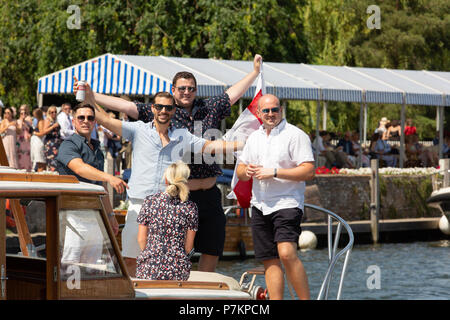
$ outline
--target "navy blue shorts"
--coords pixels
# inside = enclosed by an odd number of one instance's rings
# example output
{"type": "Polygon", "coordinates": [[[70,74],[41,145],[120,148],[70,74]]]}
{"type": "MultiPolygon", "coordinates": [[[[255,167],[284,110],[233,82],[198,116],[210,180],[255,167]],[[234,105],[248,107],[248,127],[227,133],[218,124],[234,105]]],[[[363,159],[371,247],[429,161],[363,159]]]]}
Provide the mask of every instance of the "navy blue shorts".
{"type": "Polygon", "coordinates": [[[259,209],[252,207],[251,227],[255,254],[255,259],[260,260],[279,259],[277,247],[277,242],[294,242],[298,245],[298,240],[301,233],[301,220],[304,212],[299,208],[291,208],[278,210],[268,215],[263,215],[259,209]]]}

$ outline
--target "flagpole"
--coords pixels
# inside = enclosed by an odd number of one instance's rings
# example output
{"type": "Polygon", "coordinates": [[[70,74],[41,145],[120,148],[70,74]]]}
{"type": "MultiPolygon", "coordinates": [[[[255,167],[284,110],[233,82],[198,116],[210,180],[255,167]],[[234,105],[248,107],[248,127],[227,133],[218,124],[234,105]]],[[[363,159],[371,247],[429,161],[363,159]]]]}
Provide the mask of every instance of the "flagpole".
{"type": "MultiPolygon", "coordinates": [[[[253,99],[249,105],[242,111],[242,99],[239,104],[240,108],[240,114],[230,130],[229,129],[223,139],[226,141],[246,141],[249,135],[258,129],[263,121],[258,117],[257,106],[259,98],[266,93],[263,75],[262,61],[261,63],[260,71],[256,81],[256,87],[253,99]]],[[[250,205],[250,201],[252,194],[252,178],[248,181],[242,181],[238,179],[236,172],[239,162],[239,156],[240,152],[239,151],[235,153],[236,159],[235,167],[231,184],[231,191],[227,196],[228,199],[236,199],[242,208],[248,208],[250,205]]]]}

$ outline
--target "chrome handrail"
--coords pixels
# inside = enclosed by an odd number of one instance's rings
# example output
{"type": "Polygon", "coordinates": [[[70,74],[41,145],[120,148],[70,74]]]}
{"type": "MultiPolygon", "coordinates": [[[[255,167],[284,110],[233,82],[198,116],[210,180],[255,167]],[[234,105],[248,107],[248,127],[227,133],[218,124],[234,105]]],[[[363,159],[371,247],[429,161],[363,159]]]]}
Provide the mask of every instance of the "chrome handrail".
{"type": "Polygon", "coordinates": [[[328,299],[328,295],[331,279],[336,263],[341,256],[346,252],[337,294],[337,300],[340,300],[342,291],[343,283],[348,264],[349,259],[354,242],[354,235],[348,223],[336,214],[328,210],[315,205],[304,203],[305,207],[326,213],[328,216],[328,230],[327,234],[328,246],[328,257],[329,265],[318,295],[316,300],[328,299]],[[343,225],[349,235],[349,242],[343,249],[337,252],[337,248],[341,231],[343,225]],[[333,219],[338,221],[335,235],[334,244],[332,237],[332,221],[333,219]]]}

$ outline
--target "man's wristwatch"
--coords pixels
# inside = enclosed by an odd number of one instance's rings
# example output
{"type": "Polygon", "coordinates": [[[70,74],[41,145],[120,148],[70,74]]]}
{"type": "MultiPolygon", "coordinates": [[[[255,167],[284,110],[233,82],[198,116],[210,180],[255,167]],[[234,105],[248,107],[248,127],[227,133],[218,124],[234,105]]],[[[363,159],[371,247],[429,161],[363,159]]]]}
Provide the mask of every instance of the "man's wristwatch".
{"type": "Polygon", "coordinates": [[[274,177],[277,177],[277,168],[274,168],[274,177]]]}

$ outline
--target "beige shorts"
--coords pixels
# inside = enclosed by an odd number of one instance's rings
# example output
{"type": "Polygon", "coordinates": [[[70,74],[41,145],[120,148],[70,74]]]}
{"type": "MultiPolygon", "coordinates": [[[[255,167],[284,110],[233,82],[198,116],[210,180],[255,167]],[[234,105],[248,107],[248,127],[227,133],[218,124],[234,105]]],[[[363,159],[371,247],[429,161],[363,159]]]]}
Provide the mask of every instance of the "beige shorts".
{"type": "Polygon", "coordinates": [[[127,215],[125,221],[125,225],[122,231],[121,237],[122,241],[122,256],[128,258],[132,258],[136,259],[139,254],[140,254],[141,250],[137,241],[138,229],[137,217],[139,213],[144,200],[140,199],[130,198],[130,203],[128,208],[127,215]]]}

